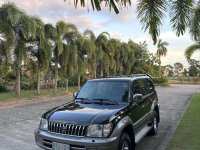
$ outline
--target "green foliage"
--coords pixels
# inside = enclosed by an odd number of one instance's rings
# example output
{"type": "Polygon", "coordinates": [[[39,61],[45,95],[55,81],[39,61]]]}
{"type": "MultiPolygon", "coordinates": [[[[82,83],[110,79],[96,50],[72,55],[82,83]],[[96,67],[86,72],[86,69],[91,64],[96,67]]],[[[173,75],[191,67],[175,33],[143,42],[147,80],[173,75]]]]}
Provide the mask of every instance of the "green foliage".
{"type": "Polygon", "coordinates": [[[137,6],[137,11],[138,15],[137,17],[143,26],[144,31],[148,31],[152,38],[154,43],[154,46],[157,42],[157,37],[159,36],[160,32],[160,28],[162,25],[162,20],[164,16],[164,12],[166,11],[166,4],[167,4],[166,0],[140,0],[137,6]]]}
{"type": "Polygon", "coordinates": [[[200,78],[198,77],[193,77],[192,80],[196,85],[200,80],[200,78]]]}
{"type": "Polygon", "coordinates": [[[5,84],[0,82],[0,93],[5,93],[9,91],[9,90],[5,84]]]}
{"type": "Polygon", "coordinates": [[[21,78],[21,89],[26,90],[31,90],[36,89],[37,85],[37,82],[34,80],[30,80],[28,76],[26,75],[22,75],[21,78]]]}
{"type": "Polygon", "coordinates": [[[160,85],[166,85],[168,81],[168,78],[164,76],[160,77],[154,77],[153,80],[154,83],[160,85]]]}

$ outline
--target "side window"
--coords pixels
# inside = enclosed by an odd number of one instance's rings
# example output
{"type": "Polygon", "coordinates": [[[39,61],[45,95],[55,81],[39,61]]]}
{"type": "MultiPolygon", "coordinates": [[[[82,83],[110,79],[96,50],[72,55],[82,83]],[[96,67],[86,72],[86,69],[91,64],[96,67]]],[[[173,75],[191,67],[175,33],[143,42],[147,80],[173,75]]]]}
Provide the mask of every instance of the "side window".
{"type": "Polygon", "coordinates": [[[142,79],[137,80],[133,81],[132,86],[132,91],[133,95],[136,94],[141,94],[146,95],[147,94],[146,89],[146,84],[144,80],[142,79]]]}
{"type": "Polygon", "coordinates": [[[147,87],[147,91],[149,94],[153,92],[154,92],[154,86],[151,80],[150,79],[146,79],[147,87]]]}

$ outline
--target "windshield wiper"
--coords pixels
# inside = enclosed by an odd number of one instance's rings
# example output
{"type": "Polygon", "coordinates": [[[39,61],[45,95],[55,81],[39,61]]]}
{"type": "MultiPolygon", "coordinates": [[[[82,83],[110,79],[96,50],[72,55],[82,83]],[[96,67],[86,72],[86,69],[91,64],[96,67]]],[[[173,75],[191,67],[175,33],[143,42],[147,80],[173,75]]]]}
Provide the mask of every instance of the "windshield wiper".
{"type": "Polygon", "coordinates": [[[87,98],[76,98],[75,101],[77,102],[86,103],[89,104],[87,103],[91,104],[94,104],[93,100],[91,100],[87,98]],[[81,101],[78,101],[79,100],[81,101]]]}
{"type": "Polygon", "coordinates": [[[115,105],[119,105],[119,103],[109,99],[95,98],[97,99],[93,99],[93,102],[94,100],[97,104],[97,102],[102,104],[115,105]]]}

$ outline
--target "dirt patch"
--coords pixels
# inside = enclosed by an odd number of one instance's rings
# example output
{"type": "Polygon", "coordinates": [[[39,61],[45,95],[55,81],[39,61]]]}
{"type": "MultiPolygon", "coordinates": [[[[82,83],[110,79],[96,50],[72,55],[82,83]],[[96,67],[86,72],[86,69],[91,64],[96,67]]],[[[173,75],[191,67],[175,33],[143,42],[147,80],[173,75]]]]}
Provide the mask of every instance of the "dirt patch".
{"type": "Polygon", "coordinates": [[[13,108],[17,106],[27,105],[28,104],[32,104],[40,102],[54,101],[59,100],[69,99],[71,98],[72,100],[73,95],[72,93],[68,93],[68,94],[61,96],[49,97],[51,96],[38,96],[37,98],[29,99],[18,99],[12,100],[0,101],[0,110],[3,109],[9,108],[13,108]]]}

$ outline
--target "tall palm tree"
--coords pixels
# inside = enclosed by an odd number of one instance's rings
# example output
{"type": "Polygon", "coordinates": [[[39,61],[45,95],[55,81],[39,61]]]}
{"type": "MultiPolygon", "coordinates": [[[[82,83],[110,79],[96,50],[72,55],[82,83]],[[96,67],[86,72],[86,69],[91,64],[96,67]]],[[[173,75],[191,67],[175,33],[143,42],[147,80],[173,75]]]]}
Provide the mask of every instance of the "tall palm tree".
{"type": "Polygon", "coordinates": [[[85,37],[87,45],[85,43],[85,48],[89,48],[88,50],[90,53],[90,57],[88,57],[88,62],[89,68],[87,69],[91,69],[91,72],[89,73],[94,73],[93,76],[95,78],[96,78],[97,62],[96,63],[97,58],[96,49],[95,43],[96,37],[93,31],[87,29],[83,32],[83,36],[85,37]]]}
{"type": "Polygon", "coordinates": [[[47,37],[53,44],[53,55],[55,63],[55,79],[54,92],[57,93],[57,89],[58,73],[58,64],[60,57],[60,56],[63,51],[63,47],[65,43],[66,38],[67,38],[66,36],[68,31],[67,30],[67,26],[65,22],[63,21],[59,21],[55,24],[57,25],[54,27],[50,24],[48,24],[45,26],[45,30],[47,37]]]}
{"type": "Polygon", "coordinates": [[[108,67],[108,59],[109,59],[107,54],[106,53],[107,45],[110,37],[109,33],[105,32],[103,32],[99,34],[95,41],[96,48],[96,52],[98,56],[97,63],[97,64],[100,69],[100,76],[103,76],[104,74],[105,69],[108,69],[104,67],[108,67]]]}
{"type": "Polygon", "coordinates": [[[156,51],[159,60],[158,65],[159,63],[159,77],[161,77],[161,58],[162,56],[166,56],[167,54],[167,50],[166,46],[170,45],[166,42],[164,40],[163,42],[160,38],[157,45],[157,53],[156,51]]]}
{"type": "Polygon", "coordinates": [[[5,40],[12,39],[8,42],[10,42],[10,50],[15,50],[12,52],[14,56],[14,63],[16,71],[16,78],[17,76],[16,83],[16,92],[17,96],[20,96],[21,91],[20,80],[20,76],[22,64],[23,61],[25,61],[27,52],[27,48],[26,44],[29,39],[30,41],[30,38],[34,37],[36,28],[35,29],[35,25],[31,17],[27,16],[25,13],[20,10],[12,3],[6,3],[2,5],[0,9],[0,27],[4,26],[4,29],[8,29],[3,31],[3,34],[7,36],[4,37],[8,37],[9,35],[9,38],[5,40]]]}
{"type": "Polygon", "coordinates": [[[200,50],[200,42],[196,42],[196,43],[188,47],[185,51],[185,56],[189,62],[190,58],[191,60],[191,57],[194,53],[195,52],[199,50],[200,50]]]}
{"type": "Polygon", "coordinates": [[[38,18],[33,18],[34,22],[35,20],[36,28],[36,33],[35,37],[31,42],[32,45],[28,47],[31,53],[30,60],[32,57],[32,64],[34,64],[33,61],[35,62],[36,66],[37,82],[37,94],[40,94],[40,85],[41,73],[43,73],[45,74],[48,70],[51,57],[51,47],[50,43],[46,40],[45,33],[45,27],[43,22],[38,18]],[[37,60],[34,60],[35,59],[37,60]]]}
{"type": "Polygon", "coordinates": [[[68,92],[68,77],[74,73],[75,71],[77,59],[76,55],[77,53],[76,41],[78,37],[78,30],[76,26],[72,24],[66,24],[66,31],[67,31],[64,38],[63,38],[65,42],[63,46],[63,52],[61,53],[61,57],[60,62],[63,74],[64,74],[65,80],[65,84],[66,92],[68,92]]]}

